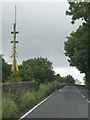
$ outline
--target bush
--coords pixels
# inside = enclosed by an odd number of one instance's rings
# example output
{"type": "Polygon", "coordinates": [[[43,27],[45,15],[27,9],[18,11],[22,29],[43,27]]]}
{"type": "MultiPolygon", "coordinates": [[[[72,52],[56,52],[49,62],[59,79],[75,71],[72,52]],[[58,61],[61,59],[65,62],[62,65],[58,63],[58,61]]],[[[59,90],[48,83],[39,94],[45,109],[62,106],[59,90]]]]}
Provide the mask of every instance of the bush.
{"type": "Polygon", "coordinates": [[[39,89],[36,93],[36,91],[29,92],[25,92],[22,96],[18,101],[18,103],[20,110],[23,110],[25,108],[31,107],[36,104],[47,96],[54,91],[54,86],[53,85],[49,83],[50,84],[41,84],[39,89]]]}
{"type": "Polygon", "coordinates": [[[35,105],[43,99],[49,95],[53,92],[55,91],[53,90],[60,89],[62,85],[58,82],[57,81],[53,81],[53,82],[46,84],[41,84],[39,89],[37,90],[39,91],[26,92],[23,94],[22,95],[18,100],[14,102],[11,98],[10,96],[6,98],[3,98],[2,102],[3,101],[2,107],[3,105],[3,112],[2,110],[3,114],[3,118],[8,118],[13,116],[17,114],[18,113],[19,113],[25,109],[33,107],[35,105]]]}
{"type": "Polygon", "coordinates": [[[15,72],[11,74],[8,80],[8,82],[20,82],[21,80],[20,74],[19,71],[15,71],[15,72]]]}
{"type": "Polygon", "coordinates": [[[86,82],[86,87],[89,91],[90,89],[90,82],[86,82]]]}
{"type": "Polygon", "coordinates": [[[21,98],[20,98],[18,102],[20,109],[20,110],[24,110],[23,109],[28,107],[29,106],[30,106],[37,101],[36,96],[36,92],[34,91],[30,92],[25,92],[21,98]]]}
{"type": "Polygon", "coordinates": [[[10,117],[15,115],[19,110],[17,106],[14,102],[14,101],[11,100],[11,98],[4,98],[6,97],[2,98],[2,117],[5,118],[10,118],[10,117]]]}
{"type": "MultiPolygon", "coordinates": [[[[58,87],[60,88],[60,86],[58,86],[58,84],[56,85],[54,82],[48,83],[48,84],[42,84],[40,85],[40,89],[38,90],[38,96],[40,98],[40,97],[45,97],[52,93],[52,92],[54,92],[55,89],[57,89],[58,87]]],[[[57,82],[56,83],[57,83],[57,82]]]]}

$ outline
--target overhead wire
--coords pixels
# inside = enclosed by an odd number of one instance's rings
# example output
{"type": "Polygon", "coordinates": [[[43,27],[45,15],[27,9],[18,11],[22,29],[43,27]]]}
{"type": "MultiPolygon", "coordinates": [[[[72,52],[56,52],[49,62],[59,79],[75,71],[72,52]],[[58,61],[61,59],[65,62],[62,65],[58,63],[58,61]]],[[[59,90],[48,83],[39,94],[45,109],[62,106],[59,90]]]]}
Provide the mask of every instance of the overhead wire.
{"type": "MultiPolygon", "coordinates": [[[[18,22],[18,24],[22,24],[27,21],[30,20],[31,20],[44,13],[48,11],[49,10],[54,9],[52,8],[56,7],[60,5],[59,3],[54,5],[49,5],[50,7],[40,11],[36,13],[31,16],[27,17],[29,18],[22,19],[22,20],[18,22]]],[[[7,27],[11,25],[12,24],[5,24],[3,25],[4,24],[0,25],[0,26],[5,27],[7,27]]],[[[2,21],[2,23],[3,23],[3,22],[2,21]]]]}

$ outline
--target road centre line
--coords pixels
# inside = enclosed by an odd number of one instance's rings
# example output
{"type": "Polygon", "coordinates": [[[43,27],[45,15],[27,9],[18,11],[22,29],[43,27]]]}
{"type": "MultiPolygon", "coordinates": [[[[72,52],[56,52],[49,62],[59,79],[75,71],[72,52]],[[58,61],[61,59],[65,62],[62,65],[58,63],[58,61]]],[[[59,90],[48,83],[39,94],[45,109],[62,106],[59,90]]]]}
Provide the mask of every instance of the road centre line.
{"type": "Polygon", "coordinates": [[[77,88],[78,93],[81,94],[79,90],[77,88]]]}
{"type": "Polygon", "coordinates": [[[77,91],[82,95],[81,96],[86,99],[89,104],[90,102],[83,94],[81,94],[81,93],[78,89],[77,91]]]}
{"type": "Polygon", "coordinates": [[[21,117],[17,120],[22,120],[23,119],[29,114],[33,111],[39,106],[51,97],[55,92],[54,92],[46,98],[35,106],[30,110],[21,117]]]}
{"type": "Polygon", "coordinates": [[[89,104],[90,102],[84,95],[79,92],[80,93],[82,97],[86,99],[89,104]]]}
{"type": "Polygon", "coordinates": [[[81,94],[83,98],[87,98],[82,94],[81,94]]]}

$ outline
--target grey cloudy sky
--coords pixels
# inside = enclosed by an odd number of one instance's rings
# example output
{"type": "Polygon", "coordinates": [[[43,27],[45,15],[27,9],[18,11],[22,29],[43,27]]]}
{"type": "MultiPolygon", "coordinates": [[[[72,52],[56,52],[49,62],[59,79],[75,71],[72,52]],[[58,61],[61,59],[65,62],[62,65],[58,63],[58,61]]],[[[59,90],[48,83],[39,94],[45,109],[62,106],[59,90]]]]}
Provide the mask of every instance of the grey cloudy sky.
{"type": "MultiPolygon", "coordinates": [[[[74,30],[76,30],[81,23],[80,21],[77,21],[75,25],[73,25],[69,22],[71,22],[71,18],[70,17],[65,15],[65,12],[68,8],[68,3],[66,2],[29,2],[27,3],[20,2],[16,3],[17,7],[17,30],[19,30],[19,35],[17,35],[17,39],[19,42],[18,47],[17,45],[18,51],[18,63],[20,63],[24,60],[29,59],[27,58],[42,57],[46,57],[51,61],[52,61],[54,69],[59,68],[65,68],[69,67],[69,62],[68,64],[67,59],[64,55],[64,41],[66,40],[66,36],[67,36],[74,30]]],[[[2,12],[2,52],[7,62],[11,63],[11,57],[10,59],[11,51],[11,46],[10,42],[13,38],[13,36],[9,33],[11,32],[13,28],[14,16],[14,7],[15,3],[9,3],[3,3],[2,12]]]]}

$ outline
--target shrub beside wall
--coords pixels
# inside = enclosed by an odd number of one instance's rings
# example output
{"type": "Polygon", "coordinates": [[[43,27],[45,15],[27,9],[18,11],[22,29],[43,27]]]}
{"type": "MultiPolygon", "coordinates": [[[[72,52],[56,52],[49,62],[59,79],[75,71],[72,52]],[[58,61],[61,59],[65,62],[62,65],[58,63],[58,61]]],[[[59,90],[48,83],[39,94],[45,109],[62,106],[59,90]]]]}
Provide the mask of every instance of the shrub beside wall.
{"type": "Polygon", "coordinates": [[[4,96],[7,96],[9,95],[13,97],[16,99],[21,96],[21,95],[24,94],[26,91],[38,90],[39,87],[39,83],[36,82],[17,82],[17,83],[14,82],[14,83],[4,83],[2,84],[2,96],[4,97],[4,96]],[[16,97],[16,98],[15,97],[16,97]]]}
{"type": "Polygon", "coordinates": [[[45,98],[57,89],[59,89],[63,87],[63,85],[60,85],[62,84],[55,82],[51,82],[53,83],[44,84],[40,84],[40,86],[38,90],[37,91],[33,90],[31,92],[27,91],[22,94],[22,96],[19,96],[17,100],[14,100],[10,97],[12,96],[3,97],[2,102],[2,117],[5,118],[11,118],[16,117],[17,119],[17,115],[18,115],[25,110],[32,108],[32,107],[45,98]]]}

